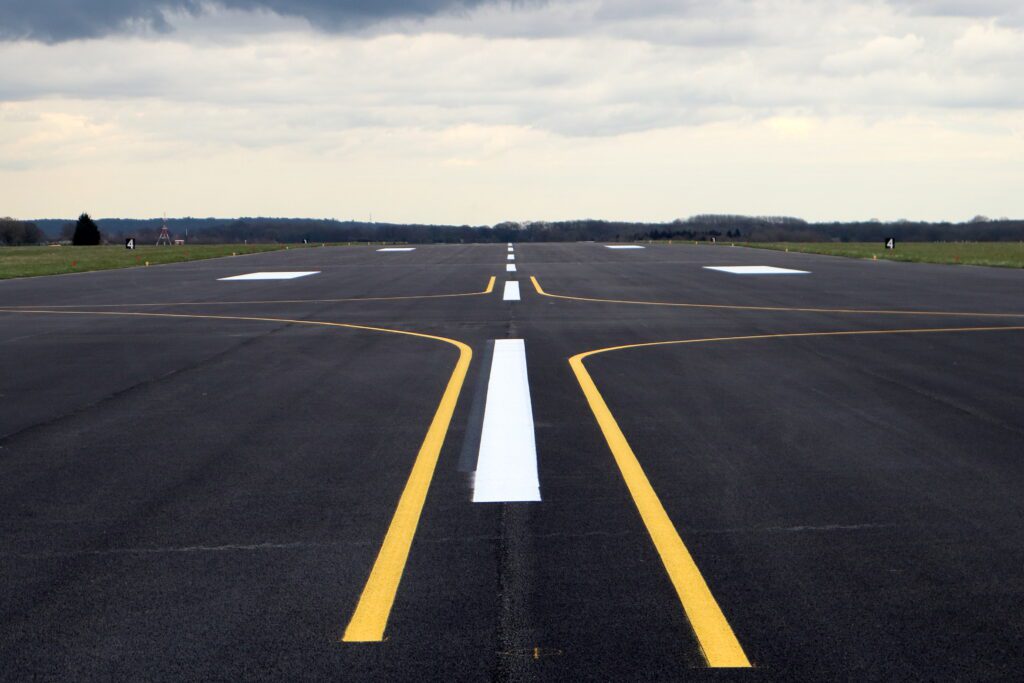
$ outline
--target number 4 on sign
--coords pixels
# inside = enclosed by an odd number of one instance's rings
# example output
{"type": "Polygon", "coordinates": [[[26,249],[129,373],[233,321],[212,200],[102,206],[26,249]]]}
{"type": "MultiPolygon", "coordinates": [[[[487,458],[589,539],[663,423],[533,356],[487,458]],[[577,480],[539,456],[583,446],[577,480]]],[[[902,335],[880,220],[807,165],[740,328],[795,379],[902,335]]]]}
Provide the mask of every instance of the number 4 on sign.
{"type": "Polygon", "coordinates": [[[125,243],[125,245],[126,249],[133,250],[135,249],[135,238],[126,238],[125,243]]]}
{"type": "Polygon", "coordinates": [[[885,248],[889,249],[890,250],[894,250],[895,246],[895,242],[894,238],[891,238],[891,237],[886,240],[885,244],[885,248]]]}

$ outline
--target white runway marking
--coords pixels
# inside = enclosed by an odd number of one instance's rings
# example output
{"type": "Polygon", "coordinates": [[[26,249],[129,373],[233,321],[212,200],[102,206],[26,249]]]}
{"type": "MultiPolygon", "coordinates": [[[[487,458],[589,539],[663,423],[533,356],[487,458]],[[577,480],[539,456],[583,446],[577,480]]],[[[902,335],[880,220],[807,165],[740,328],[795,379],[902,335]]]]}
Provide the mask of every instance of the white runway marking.
{"type": "Polygon", "coordinates": [[[410,252],[416,249],[412,247],[405,247],[403,248],[381,248],[376,251],[380,252],[410,252]]]}
{"type": "Polygon", "coordinates": [[[611,249],[623,250],[628,249],[644,249],[644,246],[636,245],[604,245],[606,248],[611,249]]]}
{"type": "Polygon", "coordinates": [[[283,280],[299,278],[319,273],[321,271],[296,271],[292,272],[257,272],[227,277],[217,279],[221,281],[265,280],[283,280]]]}
{"type": "Polygon", "coordinates": [[[486,401],[473,497],[473,502],[525,502],[541,500],[537,467],[537,458],[524,343],[523,339],[495,340],[486,401]]]}
{"type": "Polygon", "coordinates": [[[510,254],[507,256],[507,260],[514,260],[515,258],[516,257],[512,254],[510,254]]]}
{"type": "Polygon", "coordinates": [[[518,281],[506,281],[504,288],[503,300],[508,301],[520,301],[520,290],[518,281]]]}
{"type": "Polygon", "coordinates": [[[718,267],[708,266],[704,266],[705,269],[713,270],[735,274],[748,275],[771,274],[809,274],[809,271],[798,270],[768,266],[722,266],[718,267]]]}
{"type": "Polygon", "coordinates": [[[514,264],[507,264],[506,269],[507,272],[516,272],[516,265],[514,264]]]}
{"type": "Polygon", "coordinates": [[[509,248],[508,246],[508,252],[511,253],[514,251],[514,248],[510,246],[509,248]]]}

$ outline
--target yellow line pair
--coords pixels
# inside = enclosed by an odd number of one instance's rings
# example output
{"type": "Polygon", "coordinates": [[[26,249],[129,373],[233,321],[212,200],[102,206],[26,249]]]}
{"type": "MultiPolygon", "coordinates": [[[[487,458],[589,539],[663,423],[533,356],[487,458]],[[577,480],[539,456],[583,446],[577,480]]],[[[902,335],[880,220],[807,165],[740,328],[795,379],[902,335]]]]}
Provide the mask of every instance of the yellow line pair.
{"type": "MultiPolygon", "coordinates": [[[[775,334],[652,342],[604,348],[574,355],[569,362],[611,451],[629,491],[674,587],[704,656],[710,667],[750,667],[749,660],[621,430],[583,363],[590,356],[611,351],[666,345],[804,337],[991,331],[1024,331],[1024,326],[1006,327],[944,328],[873,331],[851,331],[775,334]]],[[[459,357],[417,456],[382,545],[353,615],[341,639],[346,642],[378,642],[382,640],[445,437],[472,358],[472,351],[466,344],[452,339],[419,333],[342,323],[257,317],[123,312],[29,310],[0,309],[0,312],[47,314],[123,316],[259,321],[347,328],[397,334],[440,341],[453,345],[459,350],[459,357]]]]}

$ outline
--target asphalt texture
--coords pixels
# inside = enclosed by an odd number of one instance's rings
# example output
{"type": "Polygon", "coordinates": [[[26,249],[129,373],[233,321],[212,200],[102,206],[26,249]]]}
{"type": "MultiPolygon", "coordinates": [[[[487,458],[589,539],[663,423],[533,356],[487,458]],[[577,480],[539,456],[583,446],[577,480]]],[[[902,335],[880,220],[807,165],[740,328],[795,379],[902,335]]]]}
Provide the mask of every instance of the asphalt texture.
{"type": "Polygon", "coordinates": [[[624,252],[583,243],[515,245],[517,273],[506,273],[506,245],[423,245],[409,253],[382,253],[367,247],[311,248],[155,267],[0,281],[0,674],[3,680],[333,679],[338,680],[806,680],[1015,679],[1024,660],[1024,331],[974,328],[1024,327],[1024,271],[867,261],[709,245],[654,245],[624,252]],[[568,359],[578,353],[622,345],[705,339],[591,355],[584,363],[754,668],[711,670],[568,359]],[[542,502],[473,505],[472,479],[491,341],[525,338],[542,502]],[[446,341],[309,322],[331,322],[433,335],[469,344],[473,353],[381,642],[341,642],[460,353],[446,341]],[[703,269],[709,265],[770,265],[811,271],[806,275],[739,276],[703,269]],[[267,270],[321,272],[287,281],[223,282],[220,277],[267,270]],[[507,278],[521,281],[522,301],[501,301],[507,278]]]}

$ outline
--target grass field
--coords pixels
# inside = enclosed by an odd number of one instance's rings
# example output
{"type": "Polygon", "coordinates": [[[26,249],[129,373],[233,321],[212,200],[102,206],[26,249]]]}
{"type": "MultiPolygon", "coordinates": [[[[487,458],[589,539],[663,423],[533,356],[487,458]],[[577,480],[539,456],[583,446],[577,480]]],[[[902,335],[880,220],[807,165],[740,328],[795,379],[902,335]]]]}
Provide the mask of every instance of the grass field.
{"type": "Polygon", "coordinates": [[[897,243],[894,250],[886,250],[881,243],[780,243],[736,243],[741,246],[769,249],[870,259],[874,258],[900,261],[1009,267],[1024,268],[1024,244],[1017,242],[973,242],[897,243]]]}
{"type": "MultiPolygon", "coordinates": [[[[118,245],[104,246],[52,246],[0,247],[0,279],[79,272],[141,266],[179,262],[269,251],[284,249],[284,245],[198,245],[176,246],[139,246],[133,251],[118,245]]],[[[296,249],[302,245],[291,245],[296,249]]]]}

